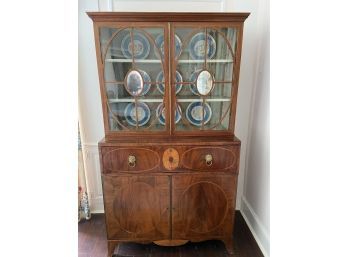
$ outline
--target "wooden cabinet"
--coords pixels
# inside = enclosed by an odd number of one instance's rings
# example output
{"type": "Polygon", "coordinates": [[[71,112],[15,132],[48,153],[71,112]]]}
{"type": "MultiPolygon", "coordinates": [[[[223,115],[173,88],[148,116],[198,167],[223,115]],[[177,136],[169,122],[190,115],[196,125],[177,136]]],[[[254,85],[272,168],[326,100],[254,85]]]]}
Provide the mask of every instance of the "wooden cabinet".
{"type": "Polygon", "coordinates": [[[117,243],[129,241],[143,243],[154,242],[161,245],[176,245],[191,241],[218,239],[224,241],[227,249],[231,254],[233,247],[232,237],[240,151],[240,142],[234,135],[235,119],[244,21],[248,17],[248,13],[112,13],[87,13],[93,20],[103,114],[105,137],[99,144],[100,162],[101,166],[109,252],[110,257],[117,243]]]}
{"type": "Polygon", "coordinates": [[[170,239],[170,181],[168,176],[161,176],[149,175],[145,176],[139,175],[131,176],[118,176],[114,177],[108,176],[103,176],[104,198],[106,216],[108,239],[122,240],[153,240],[170,239]]]}
{"type": "Polygon", "coordinates": [[[102,149],[101,154],[102,158],[101,162],[103,166],[103,170],[105,174],[109,173],[128,172],[135,173],[153,171],[158,171],[160,163],[160,158],[159,153],[155,151],[150,148],[145,148],[125,147],[117,148],[110,147],[102,149]],[[131,158],[134,158],[134,161],[132,162],[131,158]]]}
{"type": "Polygon", "coordinates": [[[172,181],[172,224],[173,228],[172,233],[174,238],[187,239],[193,241],[199,241],[203,238],[225,239],[231,237],[232,222],[234,210],[235,194],[234,189],[236,186],[236,176],[224,174],[190,174],[188,175],[181,175],[173,176],[172,181]]]}
{"type": "Polygon", "coordinates": [[[190,170],[197,171],[223,171],[225,170],[236,171],[238,167],[239,148],[235,147],[234,148],[220,147],[204,146],[206,147],[193,147],[188,149],[183,152],[182,157],[182,166],[190,170]],[[207,160],[206,158],[211,158],[211,160],[207,160]]]}

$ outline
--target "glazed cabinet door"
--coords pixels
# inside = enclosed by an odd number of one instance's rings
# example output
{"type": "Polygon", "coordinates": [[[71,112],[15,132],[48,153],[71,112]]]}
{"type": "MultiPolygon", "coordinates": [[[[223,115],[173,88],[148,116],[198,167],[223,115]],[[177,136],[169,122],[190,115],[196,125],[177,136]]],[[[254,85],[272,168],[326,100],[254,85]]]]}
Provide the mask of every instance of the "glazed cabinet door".
{"type": "Polygon", "coordinates": [[[178,175],[172,177],[172,223],[173,239],[188,239],[194,241],[198,241],[206,239],[216,239],[225,237],[232,234],[234,215],[235,193],[237,177],[233,175],[178,175]]]}
{"type": "Polygon", "coordinates": [[[238,42],[241,33],[241,29],[238,25],[219,23],[172,23],[171,35],[180,47],[174,54],[174,48],[171,48],[173,58],[171,67],[172,87],[172,102],[176,104],[176,111],[171,115],[175,118],[173,126],[176,134],[200,134],[209,132],[214,134],[229,133],[233,133],[234,123],[233,119],[235,110],[237,92],[239,65],[240,44],[238,42]]]}
{"type": "Polygon", "coordinates": [[[167,54],[168,50],[167,23],[126,23],[121,23],[97,24],[96,30],[97,40],[97,51],[99,74],[100,79],[106,137],[115,136],[115,132],[120,132],[124,134],[146,133],[151,134],[167,134],[169,130],[169,120],[167,123],[164,119],[169,108],[165,108],[168,96],[167,88],[168,80],[168,67],[167,54]]]}
{"type": "Polygon", "coordinates": [[[170,238],[169,203],[170,205],[169,180],[168,176],[116,176],[118,177],[105,175],[103,177],[104,200],[108,239],[126,240],[129,239],[136,240],[158,240],[170,238]]]}

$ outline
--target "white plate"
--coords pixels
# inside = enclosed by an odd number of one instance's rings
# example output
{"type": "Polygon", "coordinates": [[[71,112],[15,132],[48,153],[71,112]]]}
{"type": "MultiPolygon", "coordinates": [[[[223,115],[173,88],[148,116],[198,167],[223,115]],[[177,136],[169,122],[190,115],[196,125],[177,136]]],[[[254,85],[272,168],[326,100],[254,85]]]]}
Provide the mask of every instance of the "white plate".
{"type": "MultiPolygon", "coordinates": [[[[140,102],[138,102],[137,105],[138,117],[139,121],[138,122],[138,126],[142,126],[144,125],[150,120],[150,116],[151,116],[150,110],[147,104],[140,102]]],[[[133,126],[136,126],[136,114],[135,103],[129,103],[126,107],[124,111],[124,115],[128,123],[133,126]]]]}
{"type": "Polygon", "coordinates": [[[148,83],[144,83],[144,85],[143,92],[139,95],[141,96],[145,96],[143,95],[147,94],[151,87],[151,79],[149,75],[145,71],[141,70],[139,70],[141,73],[143,77],[144,82],[150,82],[148,83]]]}
{"type": "MultiPolygon", "coordinates": [[[[156,81],[159,82],[163,82],[164,80],[163,75],[163,71],[159,72],[156,78],[156,81]]],[[[159,84],[157,84],[157,87],[161,94],[164,95],[165,88],[163,83],[159,84]]],[[[175,82],[182,82],[183,80],[182,76],[177,70],[176,73],[176,78],[175,82]]],[[[182,84],[176,84],[176,94],[178,94],[182,88],[182,84]]]]}
{"type": "MultiPolygon", "coordinates": [[[[191,124],[196,126],[200,126],[202,125],[203,107],[203,102],[194,102],[190,103],[186,110],[186,117],[191,124]]],[[[212,115],[212,111],[210,106],[208,105],[210,104],[205,103],[204,108],[204,124],[207,124],[210,120],[212,115]]]]}
{"type": "Polygon", "coordinates": [[[192,82],[189,86],[190,91],[195,95],[201,96],[200,95],[196,87],[196,83],[195,82],[199,73],[201,72],[201,70],[197,70],[193,72],[190,76],[189,81],[192,82]]]}
{"type": "MultiPolygon", "coordinates": [[[[156,110],[156,114],[159,119],[160,124],[165,125],[165,108],[163,107],[163,103],[160,103],[156,110]]],[[[175,118],[175,124],[179,122],[181,118],[181,109],[180,105],[176,105],[175,118]]]]}
{"type": "MultiPolygon", "coordinates": [[[[191,58],[195,60],[200,59],[205,59],[205,48],[206,42],[205,44],[206,34],[203,32],[199,32],[192,37],[189,44],[189,50],[191,58]]],[[[209,59],[213,58],[216,52],[216,43],[214,39],[211,35],[208,34],[207,41],[207,58],[209,59]]]]}
{"type": "MultiPolygon", "coordinates": [[[[144,59],[148,57],[150,50],[150,45],[148,39],[143,34],[138,32],[134,32],[133,34],[134,48],[134,58],[137,59],[144,59]]],[[[132,42],[130,32],[129,34],[123,38],[123,39],[121,43],[121,50],[125,58],[132,59],[132,42]]]]}
{"type": "MultiPolygon", "coordinates": [[[[155,40],[155,43],[160,50],[163,57],[164,55],[164,38],[163,34],[161,34],[157,36],[155,40]]],[[[175,34],[175,56],[177,57],[181,51],[182,43],[179,37],[175,34]]],[[[158,55],[158,51],[155,51],[155,55],[159,58],[160,58],[158,55]]]]}

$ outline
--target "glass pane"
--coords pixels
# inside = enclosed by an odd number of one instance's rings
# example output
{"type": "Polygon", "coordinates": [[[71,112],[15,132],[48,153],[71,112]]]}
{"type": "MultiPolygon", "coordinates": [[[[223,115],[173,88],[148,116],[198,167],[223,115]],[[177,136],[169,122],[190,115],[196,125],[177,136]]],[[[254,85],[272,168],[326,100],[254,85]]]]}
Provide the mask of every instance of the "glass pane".
{"type": "Polygon", "coordinates": [[[213,76],[206,70],[202,70],[197,76],[196,88],[199,94],[204,95],[204,96],[210,93],[210,92],[213,88],[214,84],[213,83],[213,76]]]}
{"type": "Polygon", "coordinates": [[[164,32],[163,28],[110,28],[102,27],[100,31],[102,55],[102,59],[104,63],[104,77],[109,117],[109,127],[111,131],[162,131],[166,130],[165,122],[165,112],[164,103],[165,85],[169,82],[165,81],[163,56],[158,45],[164,37],[164,32]]]}
{"type": "Polygon", "coordinates": [[[184,27],[175,29],[175,35],[180,38],[182,44],[180,54],[175,61],[175,69],[182,75],[181,89],[176,96],[176,100],[182,110],[182,118],[176,125],[175,129],[179,131],[212,130],[228,130],[230,117],[232,89],[233,69],[234,56],[236,45],[236,29],[232,28],[193,28],[184,27]]]}
{"type": "MultiPolygon", "coordinates": [[[[100,45],[102,57],[103,60],[104,55],[105,55],[109,40],[111,39],[114,34],[114,33],[118,32],[119,29],[113,28],[104,27],[100,28],[100,45]]],[[[110,48],[111,53],[115,54],[118,50],[121,51],[119,50],[121,49],[117,49],[116,43],[115,45],[111,44],[110,46],[111,50],[110,48]]]]}

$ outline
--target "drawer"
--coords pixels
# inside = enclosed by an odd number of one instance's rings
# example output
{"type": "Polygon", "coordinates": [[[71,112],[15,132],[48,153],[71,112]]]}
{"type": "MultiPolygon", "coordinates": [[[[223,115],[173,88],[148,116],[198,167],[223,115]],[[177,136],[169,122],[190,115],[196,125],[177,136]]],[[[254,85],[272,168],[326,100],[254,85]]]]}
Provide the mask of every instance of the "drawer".
{"type": "Polygon", "coordinates": [[[149,148],[120,148],[108,147],[104,147],[100,149],[102,168],[102,173],[123,172],[137,172],[158,171],[160,163],[160,158],[159,154],[155,151],[149,148]]]}
{"type": "Polygon", "coordinates": [[[217,170],[228,170],[226,169],[237,171],[239,164],[239,147],[196,147],[185,150],[182,154],[182,166],[187,169],[192,170],[210,171],[217,170]]]}

